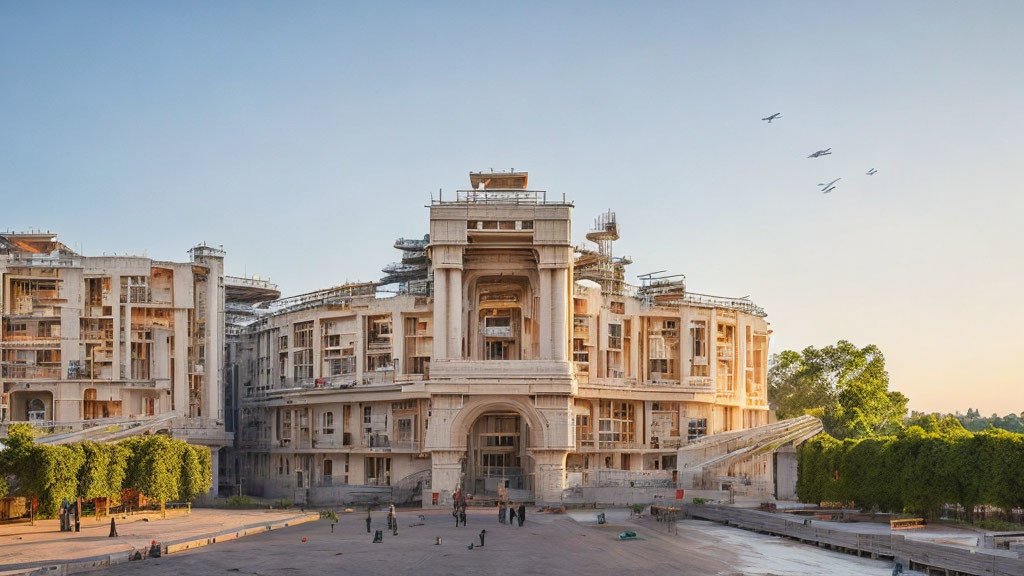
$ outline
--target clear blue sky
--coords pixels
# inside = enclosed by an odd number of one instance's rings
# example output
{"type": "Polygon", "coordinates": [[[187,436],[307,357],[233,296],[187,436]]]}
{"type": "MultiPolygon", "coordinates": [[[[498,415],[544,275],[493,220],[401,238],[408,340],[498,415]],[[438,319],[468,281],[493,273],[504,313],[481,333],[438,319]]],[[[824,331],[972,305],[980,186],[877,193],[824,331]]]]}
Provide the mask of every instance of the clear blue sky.
{"type": "Polygon", "coordinates": [[[691,290],[751,297],[769,311],[775,351],[836,342],[877,343],[886,354],[894,386],[908,395],[915,410],[1024,411],[1024,306],[1024,264],[1019,167],[1024,156],[1024,2],[674,2],[498,3],[22,2],[0,2],[0,228],[53,230],[88,255],[128,252],[179,260],[198,241],[226,246],[229,272],[267,275],[289,294],[380,275],[379,268],[398,257],[393,239],[426,233],[429,193],[465,188],[468,170],[516,168],[531,173],[531,185],[575,201],[577,237],[603,208],[617,209],[623,233],[618,252],[634,256],[630,275],[662,269],[686,273],[691,290]],[[815,184],[842,176],[837,192],[822,196],[815,184]],[[810,161],[806,155],[827,146],[835,155],[810,161]],[[770,127],[758,119],[774,111],[785,116],[770,127]]]}

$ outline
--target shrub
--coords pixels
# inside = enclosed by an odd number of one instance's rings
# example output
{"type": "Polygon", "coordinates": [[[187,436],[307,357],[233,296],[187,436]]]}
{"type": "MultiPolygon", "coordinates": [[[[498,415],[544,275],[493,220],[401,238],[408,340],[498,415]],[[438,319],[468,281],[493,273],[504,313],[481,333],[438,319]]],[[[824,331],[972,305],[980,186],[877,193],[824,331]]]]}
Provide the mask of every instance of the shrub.
{"type": "Polygon", "coordinates": [[[253,505],[251,500],[249,497],[242,495],[238,495],[232,496],[227,500],[227,507],[232,508],[238,509],[251,507],[253,505]]]}
{"type": "Polygon", "coordinates": [[[998,430],[990,430],[972,434],[961,429],[951,430],[939,428],[930,433],[919,426],[911,426],[898,436],[839,441],[823,433],[803,444],[799,451],[797,493],[802,501],[816,503],[827,501],[853,502],[858,507],[879,509],[896,513],[905,512],[935,517],[944,504],[960,504],[970,515],[976,505],[991,505],[1005,510],[1024,506],[1024,435],[998,430]]]}

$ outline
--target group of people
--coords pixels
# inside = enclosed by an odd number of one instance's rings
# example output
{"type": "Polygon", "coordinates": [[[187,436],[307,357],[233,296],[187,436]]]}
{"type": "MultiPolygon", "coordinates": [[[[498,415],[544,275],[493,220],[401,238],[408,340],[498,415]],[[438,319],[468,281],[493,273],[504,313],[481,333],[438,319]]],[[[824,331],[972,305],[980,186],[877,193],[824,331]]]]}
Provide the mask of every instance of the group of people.
{"type": "Polygon", "coordinates": [[[500,524],[505,524],[507,515],[509,525],[515,525],[518,521],[518,526],[523,526],[526,514],[526,507],[524,503],[520,503],[517,508],[512,502],[507,503],[503,501],[498,501],[498,518],[500,524]]]}
{"type": "Polygon", "coordinates": [[[63,499],[58,512],[60,523],[60,530],[69,532],[74,531],[74,521],[78,519],[78,508],[76,504],[66,499],[63,499]]]}
{"type": "MultiPolygon", "coordinates": [[[[387,529],[392,532],[393,537],[398,535],[398,524],[397,513],[395,505],[392,502],[389,506],[387,518],[387,529]]],[[[371,533],[372,515],[372,506],[367,507],[366,527],[367,533],[371,533]]]]}
{"type": "Polygon", "coordinates": [[[466,526],[466,509],[467,503],[465,494],[460,487],[453,495],[453,516],[456,521],[455,526],[458,527],[459,525],[466,526]]]}

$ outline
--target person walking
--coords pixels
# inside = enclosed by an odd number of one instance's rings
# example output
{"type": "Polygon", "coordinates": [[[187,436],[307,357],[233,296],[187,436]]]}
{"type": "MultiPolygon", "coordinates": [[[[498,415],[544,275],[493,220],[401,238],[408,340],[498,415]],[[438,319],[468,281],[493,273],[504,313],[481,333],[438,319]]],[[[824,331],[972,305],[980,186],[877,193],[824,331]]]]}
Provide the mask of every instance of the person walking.
{"type": "Polygon", "coordinates": [[[371,533],[371,508],[369,505],[367,509],[366,525],[366,529],[367,533],[371,533]]]}
{"type": "Polygon", "coordinates": [[[510,502],[508,510],[509,512],[509,522],[510,526],[515,526],[517,517],[516,510],[514,503],[510,502]]]}
{"type": "Polygon", "coordinates": [[[389,515],[390,513],[392,532],[393,536],[398,536],[398,524],[397,513],[395,505],[391,502],[390,508],[389,515]]]}
{"type": "Polygon", "coordinates": [[[521,503],[518,508],[518,523],[521,528],[525,520],[526,511],[526,507],[524,503],[521,503]]]}
{"type": "Polygon", "coordinates": [[[499,524],[505,524],[506,522],[507,510],[504,502],[499,500],[498,505],[498,516],[499,524]]]}
{"type": "Polygon", "coordinates": [[[464,502],[460,507],[459,515],[459,519],[461,520],[463,527],[465,527],[467,518],[466,513],[466,506],[464,502]]]}

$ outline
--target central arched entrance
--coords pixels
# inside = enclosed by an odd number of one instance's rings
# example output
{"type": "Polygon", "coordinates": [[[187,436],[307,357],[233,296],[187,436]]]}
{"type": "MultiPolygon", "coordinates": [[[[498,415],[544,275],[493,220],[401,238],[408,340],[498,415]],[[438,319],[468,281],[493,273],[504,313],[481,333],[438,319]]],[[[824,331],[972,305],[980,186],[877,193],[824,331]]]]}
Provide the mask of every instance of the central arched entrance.
{"type": "Polygon", "coordinates": [[[488,411],[476,419],[470,429],[466,442],[467,452],[463,474],[463,486],[474,495],[493,496],[510,491],[524,491],[533,492],[533,460],[528,452],[529,442],[529,424],[517,411],[488,411]]]}

